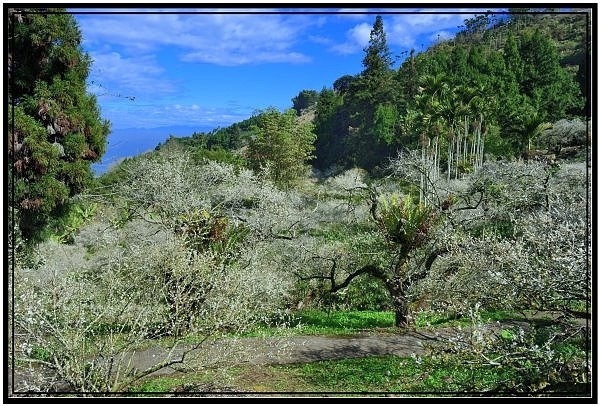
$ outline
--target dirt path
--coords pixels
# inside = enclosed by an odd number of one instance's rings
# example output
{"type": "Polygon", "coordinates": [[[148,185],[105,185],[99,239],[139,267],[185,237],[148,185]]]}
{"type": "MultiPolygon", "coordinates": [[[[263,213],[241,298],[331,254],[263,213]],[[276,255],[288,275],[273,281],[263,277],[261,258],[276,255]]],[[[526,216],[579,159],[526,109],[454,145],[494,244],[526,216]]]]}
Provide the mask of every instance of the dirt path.
{"type": "MultiPolygon", "coordinates": [[[[334,360],[372,356],[391,355],[406,357],[425,354],[428,346],[457,333],[457,327],[438,328],[432,329],[410,330],[399,333],[366,332],[350,336],[298,336],[275,338],[244,338],[219,340],[194,347],[192,344],[183,344],[171,349],[157,347],[124,354],[115,362],[141,372],[165,362],[175,361],[175,363],[152,372],[149,376],[157,376],[192,371],[211,364],[236,365],[268,365],[302,363],[307,363],[324,360],[334,360]]],[[[496,330],[509,327],[521,326],[527,329],[528,323],[515,321],[489,324],[485,328],[496,330]]],[[[14,371],[15,389],[19,390],[19,383],[27,379],[27,371],[14,371]]],[[[9,370],[9,388],[13,377],[9,370]]]]}
{"type": "Polygon", "coordinates": [[[183,345],[179,347],[169,355],[167,350],[154,348],[137,352],[132,358],[132,364],[141,371],[156,364],[156,360],[180,360],[186,351],[183,363],[160,369],[152,375],[163,375],[176,372],[187,367],[193,368],[194,364],[209,360],[217,360],[231,364],[243,365],[247,364],[254,365],[302,363],[308,363],[323,360],[335,360],[347,358],[356,358],[377,355],[411,356],[411,354],[421,354],[425,352],[424,342],[436,340],[435,334],[431,333],[409,332],[395,335],[387,334],[361,334],[349,337],[315,336],[300,336],[277,338],[243,338],[232,340],[222,340],[201,347],[197,350],[190,350],[190,345],[183,345]]]}
{"type": "MultiPolygon", "coordinates": [[[[349,336],[298,336],[278,338],[241,338],[233,340],[221,340],[201,347],[197,350],[190,350],[190,345],[183,345],[175,349],[170,355],[166,349],[154,348],[127,355],[138,370],[143,370],[157,364],[157,360],[180,360],[184,354],[183,363],[160,369],[151,375],[164,375],[180,371],[188,367],[193,368],[194,363],[216,358],[231,364],[248,364],[252,365],[306,363],[324,360],[334,360],[372,356],[393,355],[403,357],[426,354],[427,346],[457,333],[457,327],[440,328],[407,331],[395,334],[391,333],[368,332],[349,336]]],[[[505,322],[501,324],[491,324],[486,327],[496,330],[508,327],[520,326],[527,327],[527,322],[505,322]]]]}
{"type": "MultiPolygon", "coordinates": [[[[425,354],[426,346],[455,333],[457,328],[438,328],[428,330],[408,331],[395,334],[378,332],[368,332],[347,336],[298,336],[275,338],[245,338],[217,340],[197,347],[190,344],[182,344],[172,349],[157,347],[121,354],[115,361],[115,365],[122,365],[121,370],[145,371],[160,364],[175,361],[172,365],[161,368],[147,376],[159,376],[192,371],[207,365],[221,364],[226,365],[267,365],[299,363],[308,363],[323,360],[334,360],[383,355],[393,355],[405,357],[425,354]]],[[[18,393],[26,382],[31,380],[28,370],[15,370],[14,376],[9,370],[9,388],[12,388],[13,377],[15,384],[14,388],[18,393]]],[[[60,382],[53,386],[57,391],[66,390],[65,384],[60,382]]],[[[52,381],[52,373],[48,370],[48,378],[52,381]]],[[[492,328],[500,328],[499,324],[492,328]]]]}

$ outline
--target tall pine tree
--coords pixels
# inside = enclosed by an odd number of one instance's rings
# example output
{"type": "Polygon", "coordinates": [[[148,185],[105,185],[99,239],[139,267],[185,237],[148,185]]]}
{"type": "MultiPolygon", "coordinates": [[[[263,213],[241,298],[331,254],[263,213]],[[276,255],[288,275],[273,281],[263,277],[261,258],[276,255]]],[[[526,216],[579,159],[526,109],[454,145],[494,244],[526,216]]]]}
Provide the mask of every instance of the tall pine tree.
{"type": "Polygon", "coordinates": [[[8,9],[9,30],[8,55],[9,68],[8,83],[9,116],[8,155],[9,207],[16,216],[15,221],[25,238],[37,237],[49,220],[60,215],[68,205],[69,198],[82,191],[93,178],[91,163],[99,160],[105,151],[106,137],[109,132],[109,123],[101,118],[95,97],[86,91],[86,83],[92,59],[81,48],[82,36],[74,17],[62,9],[8,9]]]}
{"type": "Polygon", "coordinates": [[[350,85],[350,95],[348,99],[352,113],[349,134],[349,147],[355,165],[371,170],[388,152],[388,145],[393,142],[396,123],[398,115],[396,109],[396,97],[398,93],[395,84],[394,73],[392,69],[393,61],[386,39],[381,16],[377,16],[370,35],[369,45],[364,49],[365,55],[362,62],[364,68],[358,78],[350,85]]]}

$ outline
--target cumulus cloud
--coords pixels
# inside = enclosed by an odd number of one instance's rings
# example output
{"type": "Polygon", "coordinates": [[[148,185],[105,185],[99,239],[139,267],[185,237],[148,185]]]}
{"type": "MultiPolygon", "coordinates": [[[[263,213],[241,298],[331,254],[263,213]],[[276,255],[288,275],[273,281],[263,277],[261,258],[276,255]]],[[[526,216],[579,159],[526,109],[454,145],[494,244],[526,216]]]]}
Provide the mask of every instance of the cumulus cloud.
{"type": "Polygon", "coordinates": [[[353,40],[359,45],[364,47],[368,44],[370,37],[370,33],[372,29],[371,25],[366,23],[362,23],[354,27],[349,31],[348,36],[353,40]]]}
{"type": "Polygon", "coordinates": [[[305,63],[310,61],[309,57],[293,49],[301,33],[309,27],[322,25],[324,20],[320,18],[312,19],[302,15],[258,14],[238,14],[225,13],[221,14],[111,14],[93,18],[86,16],[81,17],[83,35],[92,47],[107,42],[124,49],[131,54],[146,54],[166,45],[176,50],[179,58],[186,62],[200,62],[226,66],[247,64],[280,62],[305,63]]]}
{"type": "Polygon", "coordinates": [[[431,10],[427,10],[427,14],[422,12],[406,14],[398,14],[390,16],[389,21],[384,23],[387,35],[388,44],[396,45],[407,48],[415,47],[419,45],[419,41],[424,38],[431,40],[437,40],[438,32],[440,35],[440,39],[447,39],[452,36],[451,32],[459,26],[463,24],[464,20],[474,15],[455,11],[451,13],[447,10],[441,11],[431,10]]]}
{"type": "Polygon", "coordinates": [[[91,84],[87,90],[97,95],[110,96],[137,97],[147,94],[168,94],[176,91],[176,85],[171,81],[162,77],[165,70],[159,66],[154,55],[141,55],[134,57],[123,57],[119,52],[90,52],[93,62],[93,66],[89,80],[91,84]],[[120,92],[128,92],[128,94],[115,94],[114,89],[120,89],[120,92]]]}
{"type": "Polygon", "coordinates": [[[354,53],[360,51],[368,44],[370,37],[370,33],[372,29],[372,24],[364,22],[353,27],[346,32],[346,42],[332,46],[331,50],[336,53],[344,55],[354,53]]]}

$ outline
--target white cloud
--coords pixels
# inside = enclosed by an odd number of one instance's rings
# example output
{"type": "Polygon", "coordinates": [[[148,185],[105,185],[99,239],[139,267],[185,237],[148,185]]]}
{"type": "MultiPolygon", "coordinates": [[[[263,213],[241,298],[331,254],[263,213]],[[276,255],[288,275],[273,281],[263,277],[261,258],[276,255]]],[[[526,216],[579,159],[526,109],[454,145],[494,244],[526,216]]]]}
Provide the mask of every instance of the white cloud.
{"type": "Polygon", "coordinates": [[[250,64],[269,63],[306,63],[311,61],[311,58],[303,54],[295,52],[276,52],[256,50],[250,54],[241,49],[233,49],[215,49],[211,52],[205,51],[188,53],[182,57],[182,61],[187,62],[209,63],[224,66],[234,66],[250,64]]]}
{"type": "Polygon", "coordinates": [[[153,128],[172,125],[193,126],[226,126],[246,119],[252,114],[252,110],[240,106],[234,107],[205,107],[198,103],[177,103],[165,105],[160,101],[141,103],[135,102],[129,103],[107,103],[101,112],[103,116],[111,121],[114,129],[131,128],[153,128]]]}
{"type": "Polygon", "coordinates": [[[354,26],[346,32],[346,42],[332,46],[331,50],[336,53],[346,55],[360,51],[368,44],[372,28],[372,24],[363,22],[363,23],[354,26]]]}
{"type": "Polygon", "coordinates": [[[132,97],[139,97],[148,94],[166,94],[174,92],[176,88],[175,84],[161,77],[164,71],[158,64],[154,55],[141,55],[134,58],[125,58],[119,53],[114,51],[105,53],[91,53],[93,64],[89,80],[93,85],[87,89],[97,95],[132,97]],[[121,90],[132,94],[116,95],[112,89],[117,89],[121,90]]]}
{"type": "Polygon", "coordinates": [[[370,33],[372,29],[372,25],[366,23],[362,23],[352,28],[349,32],[348,36],[352,39],[359,45],[362,47],[366,46],[368,44],[370,37],[370,33]]]}
{"type": "Polygon", "coordinates": [[[442,10],[435,12],[437,10],[426,10],[433,13],[423,13],[403,14],[393,15],[388,21],[384,22],[384,28],[386,31],[386,38],[389,44],[396,45],[407,48],[419,46],[420,37],[424,36],[429,39],[436,40],[438,34],[447,36],[443,39],[446,39],[452,36],[451,32],[456,30],[458,26],[462,25],[465,19],[470,17],[474,14],[459,14],[449,13],[448,10],[442,10]]]}
{"type": "Polygon", "coordinates": [[[84,16],[80,17],[83,34],[90,46],[99,46],[108,42],[133,54],[145,54],[164,46],[172,47],[181,60],[188,62],[202,62],[220,65],[232,65],[275,62],[303,63],[311,60],[309,57],[293,50],[293,46],[306,28],[323,24],[323,19],[308,18],[304,15],[214,14],[141,14],[122,15],[109,14],[96,16],[84,16]]]}

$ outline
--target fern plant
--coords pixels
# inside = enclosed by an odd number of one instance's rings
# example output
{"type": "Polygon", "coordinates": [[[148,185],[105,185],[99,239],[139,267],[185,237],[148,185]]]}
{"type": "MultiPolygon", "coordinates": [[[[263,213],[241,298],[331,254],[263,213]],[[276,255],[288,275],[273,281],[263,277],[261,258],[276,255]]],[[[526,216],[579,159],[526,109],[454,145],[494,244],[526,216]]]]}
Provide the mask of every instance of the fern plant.
{"type": "Polygon", "coordinates": [[[394,192],[391,196],[380,198],[380,203],[379,226],[389,244],[393,246],[400,245],[402,250],[408,252],[423,245],[426,241],[428,232],[435,220],[435,214],[432,208],[420,203],[415,203],[411,197],[409,196],[403,198],[394,192]]]}

